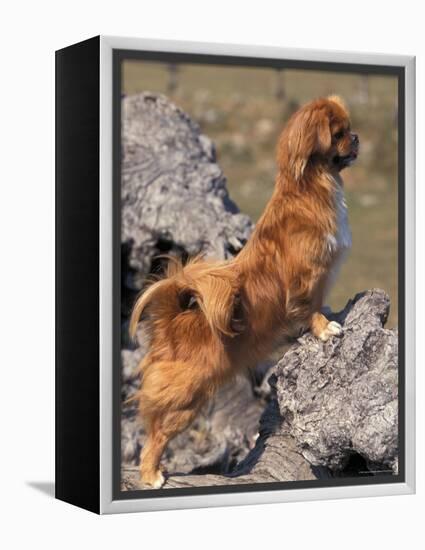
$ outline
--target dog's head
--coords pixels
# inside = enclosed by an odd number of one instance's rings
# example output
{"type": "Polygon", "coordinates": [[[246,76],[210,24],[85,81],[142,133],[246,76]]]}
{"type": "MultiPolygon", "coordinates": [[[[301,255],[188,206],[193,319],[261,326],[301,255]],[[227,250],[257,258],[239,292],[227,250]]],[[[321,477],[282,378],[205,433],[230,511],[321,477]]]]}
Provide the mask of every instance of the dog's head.
{"type": "Polygon", "coordinates": [[[185,265],[173,259],[169,262],[166,277],[152,284],[137,300],[130,319],[130,334],[134,337],[140,317],[146,312],[151,341],[157,337],[157,341],[168,341],[190,346],[193,341],[206,344],[212,340],[235,336],[243,330],[243,315],[236,273],[227,263],[208,262],[200,258],[196,258],[185,265]]]}
{"type": "Polygon", "coordinates": [[[280,138],[278,148],[278,161],[280,170],[287,172],[296,182],[301,180],[308,166],[320,165],[331,171],[339,171],[348,166],[357,158],[359,146],[359,136],[351,131],[349,115],[346,107],[341,99],[335,95],[330,97],[315,100],[307,104],[292,115],[280,138]]]}

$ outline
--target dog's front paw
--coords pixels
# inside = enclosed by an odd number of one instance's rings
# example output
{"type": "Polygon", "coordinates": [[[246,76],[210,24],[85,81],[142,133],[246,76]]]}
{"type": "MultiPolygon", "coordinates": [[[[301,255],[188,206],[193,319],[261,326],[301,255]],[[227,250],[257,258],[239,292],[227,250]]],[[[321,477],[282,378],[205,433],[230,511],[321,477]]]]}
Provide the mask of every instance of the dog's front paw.
{"type": "Polygon", "coordinates": [[[328,341],[332,336],[338,336],[342,334],[342,327],[338,322],[334,321],[330,321],[325,328],[325,329],[320,332],[318,336],[320,340],[324,342],[328,341]]]}
{"type": "Polygon", "coordinates": [[[146,486],[150,488],[157,489],[161,488],[164,484],[165,480],[164,476],[160,470],[156,472],[151,474],[143,474],[142,472],[141,479],[142,485],[146,486]]]}

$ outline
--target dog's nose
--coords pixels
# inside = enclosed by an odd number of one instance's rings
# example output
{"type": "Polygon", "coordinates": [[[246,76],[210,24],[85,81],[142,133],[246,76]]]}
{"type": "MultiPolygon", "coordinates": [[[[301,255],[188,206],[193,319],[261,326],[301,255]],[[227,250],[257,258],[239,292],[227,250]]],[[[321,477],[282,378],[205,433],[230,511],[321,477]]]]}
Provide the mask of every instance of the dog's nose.
{"type": "Polygon", "coordinates": [[[352,142],[354,145],[358,145],[359,143],[359,138],[357,134],[353,133],[352,132],[351,137],[352,142]]]}

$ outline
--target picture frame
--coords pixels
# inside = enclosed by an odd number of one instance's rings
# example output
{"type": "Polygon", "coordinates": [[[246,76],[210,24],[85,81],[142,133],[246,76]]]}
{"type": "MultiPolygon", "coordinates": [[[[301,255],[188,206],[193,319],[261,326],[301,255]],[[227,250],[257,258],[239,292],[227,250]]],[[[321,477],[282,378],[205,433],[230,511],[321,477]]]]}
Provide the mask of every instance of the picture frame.
{"type": "Polygon", "coordinates": [[[98,36],[56,52],[56,498],[97,513],[117,513],[203,507],[403,494],[413,493],[415,489],[415,291],[414,269],[415,239],[415,58],[410,56],[279,48],[262,46],[213,44],[98,36]],[[399,464],[397,474],[392,477],[360,477],[355,480],[348,477],[299,481],[123,491],[121,483],[121,427],[120,296],[121,280],[120,247],[121,186],[122,62],[130,59],[167,63],[183,63],[343,72],[359,74],[392,75],[397,81],[398,280],[398,390],[399,464]]]}

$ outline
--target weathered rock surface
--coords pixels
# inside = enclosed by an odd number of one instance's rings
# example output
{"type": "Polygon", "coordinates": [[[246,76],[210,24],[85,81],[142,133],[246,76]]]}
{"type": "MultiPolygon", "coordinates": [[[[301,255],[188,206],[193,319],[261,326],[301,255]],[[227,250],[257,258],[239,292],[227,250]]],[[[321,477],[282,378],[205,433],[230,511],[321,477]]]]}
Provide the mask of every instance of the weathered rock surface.
{"type": "MultiPolygon", "coordinates": [[[[372,475],[397,472],[398,437],[397,350],[397,331],[383,328],[389,309],[389,298],[382,290],[372,290],[356,296],[341,313],[332,316],[343,324],[343,336],[323,343],[308,333],[299,339],[285,354],[272,370],[269,380],[276,396],[267,406],[260,422],[260,433],[254,449],[227,475],[170,475],[164,487],[180,487],[314,479],[345,475],[372,475]]],[[[131,489],[140,488],[137,471],[123,470],[123,488],[131,489]]]]}
{"type": "Polygon", "coordinates": [[[280,411],[303,456],[313,465],[327,466],[334,471],[341,471],[355,452],[374,468],[396,471],[398,447],[398,331],[383,329],[383,323],[387,318],[390,304],[388,296],[382,290],[373,290],[356,296],[336,318],[344,325],[343,338],[333,338],[324,345],[310,334],[301,339],[299,344],[288,351],[275,369],[276,389],[280,411]]]}
{"type": "Polygon", "coordinates": [[[252,223],[246,215],[240,213],[228,195],[225,178],[216,160],[214,147],[210,139],[201,133],[199,126],[182,111],[163,96],[148,93],[122,98],[122,241],[125,273],[122,282],[131,289],[140,289],[147,274],[151,271],[154,257],[161,253],[175,252],[179,254],[193,256],[201,252],[218,259],[224,259],[236,253],[248,239],[252,229],[252,223]]]}

